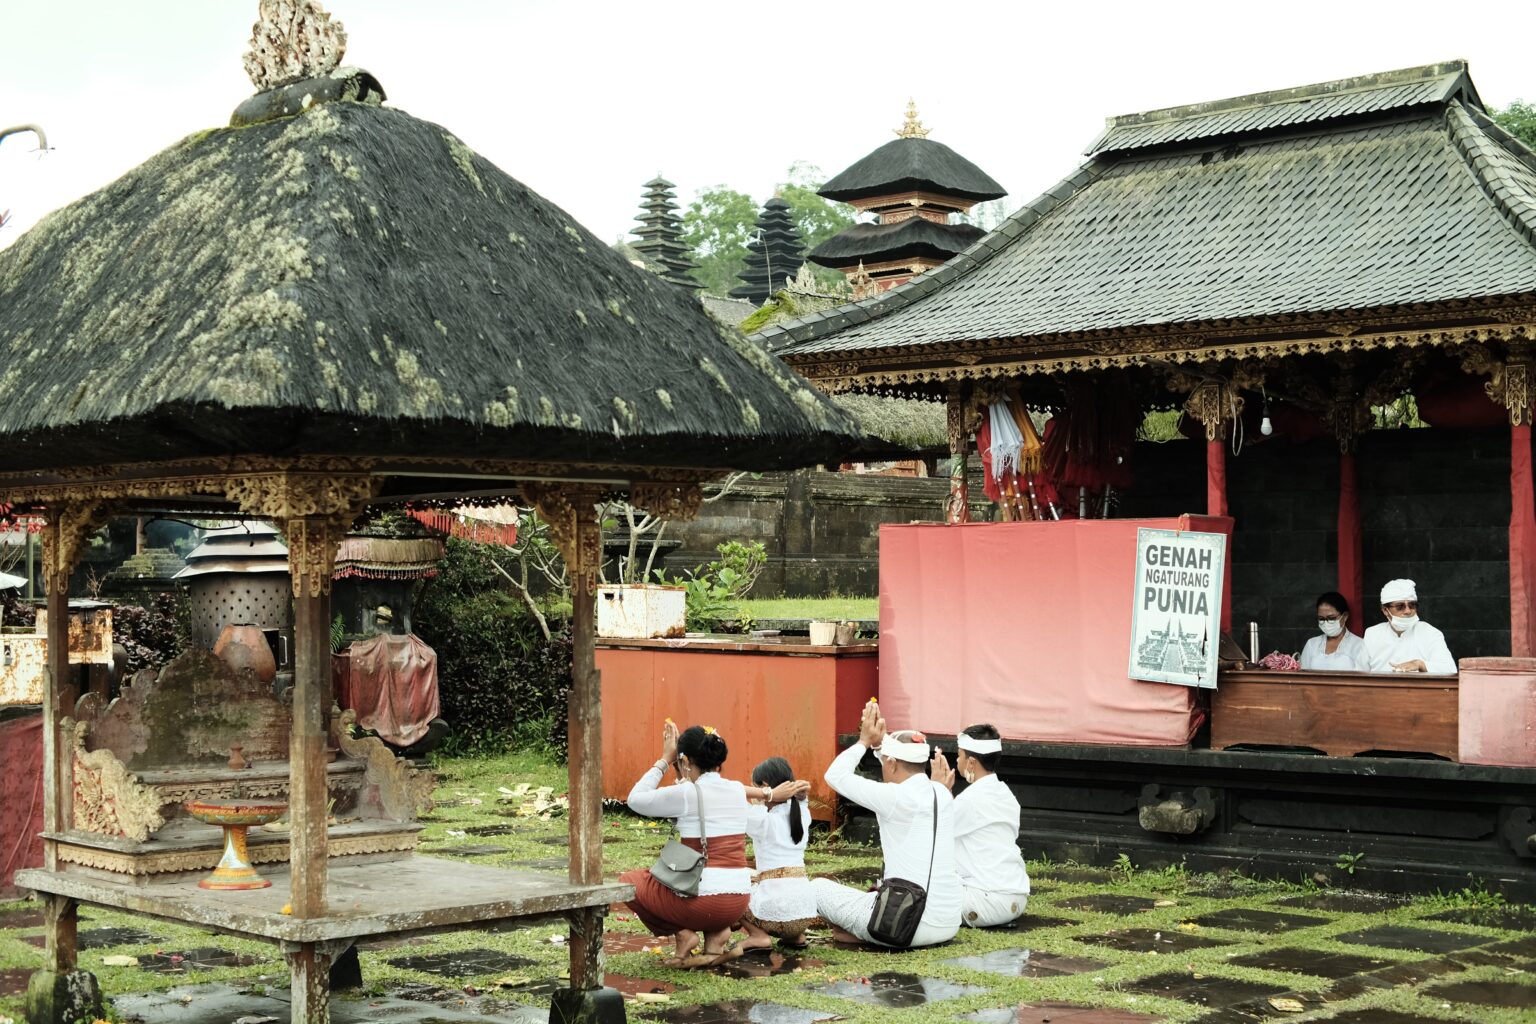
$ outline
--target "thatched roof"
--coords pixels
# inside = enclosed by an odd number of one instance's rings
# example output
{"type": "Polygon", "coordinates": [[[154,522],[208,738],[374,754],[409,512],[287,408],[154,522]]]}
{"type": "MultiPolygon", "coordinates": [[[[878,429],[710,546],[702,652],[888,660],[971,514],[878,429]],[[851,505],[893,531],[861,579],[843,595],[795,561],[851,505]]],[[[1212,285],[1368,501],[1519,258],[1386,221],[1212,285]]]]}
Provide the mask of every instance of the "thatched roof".
{"type": "Polygon", "coordinates": [[[852,421],[761,347],[714,323],[693,295],[633,266],[565,214],[434,125],[377,105],[339,101],[317,105],[297,116],[194,134],[99,191],[49,216],[0,257],[0,470],[238,454],[397,454],[767,469],[843,458],[858,433],[852,421]]]}
{"type": "Polygon", "coordinates": [[[910,191],[928,191],[979,201],[1001,198],[1008,193],[998,183],[973,163],[944,144],[924,138],[905,137],[892,140],[867,155],[825,183],[817,194],[829,199],[844,202],[910,191]]]}

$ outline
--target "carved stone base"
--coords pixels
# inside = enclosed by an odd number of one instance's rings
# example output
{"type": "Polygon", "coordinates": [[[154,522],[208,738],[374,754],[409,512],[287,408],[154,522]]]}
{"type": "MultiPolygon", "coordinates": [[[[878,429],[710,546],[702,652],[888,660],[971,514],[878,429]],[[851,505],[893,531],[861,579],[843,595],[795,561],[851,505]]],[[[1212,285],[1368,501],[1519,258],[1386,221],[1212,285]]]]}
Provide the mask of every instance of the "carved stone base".
{"type": "Polygon", "coordinates": [[[57,972],[45,969],[32,974],[27,990],[25,1020],[30,1024],[77,1024],[81,1021],[92,1021],[104,1017],[104,1008],[98,983],[94,975],[85,971],[57,972]]]}
{"type": "MultiPolygon", "coordinates": [[[[132,849],[128,843],[116,847],[73,841],[66,834],[56,846],[61,864],[71,864],[119,875],[148,879],[152,876],[185,873],[206,873],[218,864],[223,846],[212,843],[175,849],[132,849]]],[[[403,856],[413,853],[418,845],[418,827],[412,826],[405,830],[369,831],[356,834],[331,834],[327,846],[330,858],[396,854],[403,856]]],[[[250,863],[260,865],[281,864],[288,862],[290,845],[287,838],[262,836],[260,842],[252,835],[247,851],[250,863]]]]}
{"type": "Polygon", "coordinates": [[[564,989],[554,992],[549,1019],[552,1023],[569,1024],[625,1024],[626,1016],[622,994],[612,988],[602,988],[584,991],[564,989]]]}

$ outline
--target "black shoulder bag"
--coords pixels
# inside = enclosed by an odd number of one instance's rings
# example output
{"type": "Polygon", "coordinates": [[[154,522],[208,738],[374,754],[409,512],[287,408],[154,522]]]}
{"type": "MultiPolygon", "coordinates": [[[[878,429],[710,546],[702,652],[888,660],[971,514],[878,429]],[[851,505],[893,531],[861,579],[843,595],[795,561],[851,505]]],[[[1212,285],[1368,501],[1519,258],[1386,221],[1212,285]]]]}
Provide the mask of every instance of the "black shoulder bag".
{"type": "Polygon", "coordinates": [[[897,878],[884,879],[877,888],[874,905],[868,925],[868,931],[874,940],[890,947],[906,948],[910,946],[925,909],[927,889],[931,882],[933,862],[936,853],[937,799],[933,791],[933,840],[927,881],[921,886],[908,880],[897,878]]]}

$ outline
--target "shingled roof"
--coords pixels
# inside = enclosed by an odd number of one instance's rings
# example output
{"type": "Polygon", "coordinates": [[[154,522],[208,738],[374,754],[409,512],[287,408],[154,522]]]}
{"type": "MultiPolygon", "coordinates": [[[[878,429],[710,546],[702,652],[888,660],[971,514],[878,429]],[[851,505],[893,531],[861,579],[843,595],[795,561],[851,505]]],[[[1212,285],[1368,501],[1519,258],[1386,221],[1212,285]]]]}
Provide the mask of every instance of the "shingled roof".
{"type": "Polygon", "coordinates": [[[873,263],[879,260],[897,260],[919,257],[946,260],[984,236],[984,230],[969,224],[939,224],[920,217],[912,217],[895,223],[869,223],[855,224],[820,244],[806,256],[819,265],[834,268],[852,267],[860,262],[873,263]]]}
{"type": "Polygon", "coordinates": [[[559,209],[492,165],[443,128],[375,104],[338,100],[262,123],[196,133],[95,193],[47,217],[0,258],[0,471],[243,454],[394,455],[757,469],[841,460],[859,433],[851,420],[760,346],[713,322],[692,294],[632,265],[559,209]]]}
{"type": "Polygon", "coordinates": [[[817,194],[828,199],[845,202],[908,191],[926,190],[981,201],[996,199],[1008,194],[998,183],[973,163],[944,144],[921,137],[896,138],[878,148],[826,182],[817,194]]]}
{"type": "Polygon", "coordinates": [[[1536,293],[1536,156],[1489,120],[1461,61],[1213,103],[1113,119],[1078,170],[952,261],[881,295],[769,328],[757,335],[786,356],[925,346],[963,340],[1016,339],[1126,328],[1442,302],[1536,293]]]}

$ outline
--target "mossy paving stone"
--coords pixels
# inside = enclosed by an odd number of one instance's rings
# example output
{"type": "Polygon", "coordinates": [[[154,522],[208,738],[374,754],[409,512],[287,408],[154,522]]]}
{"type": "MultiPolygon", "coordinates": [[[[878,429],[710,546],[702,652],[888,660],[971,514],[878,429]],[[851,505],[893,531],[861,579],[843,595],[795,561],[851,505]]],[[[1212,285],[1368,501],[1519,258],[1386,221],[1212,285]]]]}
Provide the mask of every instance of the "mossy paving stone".
{"type": "Polygon", "coordinates": [[[1513,956],[1536,957],[1536,934],[1520,938],[1496,943],[1485,947],[1486,951],[1513,956]]]}
{"type": "Polygon", "coordinates": [[[1081,925],[1081,919],[1060,917],[1030,913],[1024,913],[1010,923],[985,930],[989,931],[1026,932],[1060,927],[1081,925]]]}
{"type": "Polygon", "coordinates": [[[1446,932],[1399,925],[1380,925],[1373,927],[1338,935],[1334,938],[1340,942],[1353,945],[1367,945],[1381,948],[1436,953],[1447,953],[1492,942],[1495,937],[1446,932]]]}
{"type": "Polygon", "coordinates": [[[485,948],[474,948],[465,950],[395,958],[386,961],[389,965],[403,969],[456,978],[466,978],[515,970],[533,965],[534,961],[528,958],[485,948]]]}
{"type": "Polygon", "coordinates": [[[1111,882],[1114,876],[1110,869],[1081,865],[1051,865],[1036,872],[1039,878],[1056,882],[1087,883],[1101,884],[1111,882]]]}
{"type": "MultiPolygon", "coordinates": [[[[225,1024],[245,1018],[286,1024],[292,1015],[287,991],[279,990],[257,996],[221,983],[177,987],[163,992],[115,997],[114,1007],[122,1020],[147,1024],[225,1024]]],[[[515,1006],[493,1012],[476,1004],[462,993],[443,991],[440,997],[454,1000],[458,1005],[450,1006],[404,1001],[395,996],[331,999],[331,1024],[373,1024],[384,1019],[394,1024],[530,1024],[547,1022],[549,1009],[515,1006]]]]}
{"type": "Polygon", "coordinates": [[[1433,1018],[1387,1009],[1371,1008],[1345,1011],[1327,1019],[1328,1024],[1457,1024],[1440,1018],[1433,1018]]]}
{"type": "Polygon", "coordinates": [[[269,962],[263,958],[239,954],[216,947],[200,947],[181,951],[158,951],[138,958],[140,969],[162,975],[186,973],[190,971],[211,970],[232,967],[246,967],[269,962]]]}
{"type": "Polygon", "coordinates": [[[1053,907],[1070,910],[1088,911],[1121,915],[1149,911],[1155,908],[1158,901],[1148,897],[1122,895],[1110,893],[1100,893],[1068,898],[1054,903],[1053,907]]]}
{"type": "Polygon", "coordinates": [[[838,1015],[825,1011],[817,1011],[749,1000],[734,1000],[728,1002],[676,1008],[665,1011],[653,1018],[671,1024],[814,1024],[818,1022],[841,1020],[838,1015]]]}
{"type": "Polygon", "coordinates": [[[1356,892],[1321,892],[1285,898],[1276,901],[1273,905],[1336,913],[1379,913],[1408,903],[1407,897],[1356,892]]]}
{"type": "Polygon", "coordinates": [[[1044,951],[1033,951],[1023,948],[1013,948],[944,960],[940,963],[980,972],[1002,975],[1008,977],[1053,977],[1086,972],[1107,966],[1104,962],[1085,958],[1062,956],[1044,951]]]}
{"type": "Polygon", "coordinates": [[[1330,953],[1295,947],[1284,947],[1276,949],[1267,949],[1231,959],[1229,963],[1240,966],[1302,974],[1334,980],[1340,980],[1385,966],[1390,962],[1360,954],[1330,953]]]}
{"type": "Polygon", "coordinates": [[[1110,931],[1100,936],[1086,935],[1072,936],[1076,942],[1135,952],[1168,953],[1200,948],[1207,948],[1234,944],[1231,940],[1208,937],[1175,930],[1160,930],[1145,928],[1110,931]]]}
{"type": "Polygon", "coordinates": [[[29,968],[0,969],[0,996],[11,996],[24,994],[34,970],[29,968]]]}
{"type": "Polygon", "coordinates": [[[472,857],[487,856],[510,852],[508,847],[489,844],[460,844],[447,846],[430,845],[423,848],[423,852],[433,856],[452,857],[472,857]]]}
{"type": "Polygon", "coordinates": [[[1141,1013],[1117,1009],[1093,1007],[1061,1002],[1047,1001],[997,1009],[986,1009],[962,1016],[959,1020],[981,1024],[1081,1024],[1152,1024],[1162,1018],[1141,1013]]]}
{"type": "Polygon", "coordinates": [[[1243,908],[1226,909],[1194,918],[1193,923],[1205,927],[1213,927],[1237,930],[1275,933],[1331,923],[1329,918],[1307,915],[1243,908]]]}
{"type": "Polygon", "coordinates": [[[1121,984],[1122,991],[1174,999],[1198,1006],[1225,1007],[1251,1000],[1284,993],[1286,989],[1282,986],[1232,979],[1209,975],[1201,976],[1188,972],[1167,972],[1121,984]]]}
{"type": "Polygon", "coordinates": [[[0,913],[0,930],[15,930],[41,926],[44,922],[44,916],[42,910],[24,909],[19,909],[0,913]]]}
{"type": "Polygon", "coordinates": [[[1394,986],[1401,985],[1414,985],[1428,979],[1465,970],[1465,965],[1450,957],[1438,957],[1395,964],[1364,976],[1378,983],[1394,986]]]}
{"type": "Polygon", "coordinates": [[[1536,1008],[1536,986],[1520,984],[1512,981],[1475,981],[1468,980],[1442,983],[1427,988],[1427,994],[1455,1003],[1472,1003],[1482,1005],[1517,1008],[1536,1008]]]}
{"type": "Polygon", "coordinates": [[[1425,921],[1442,921],[1514,931],[1536,931],[1536,907],[1521,905],[1469,907],[1448,910],[1425,917],[1425,921]]]}
{"type": "Polygon", "coordinates": [[[879,972],[858,980],[842,980],[808,987],[809,991],[862,1003],[893,1008],[920,1006],[984,992],[984,988],[944,980],[897,972],[879,972]]]}

